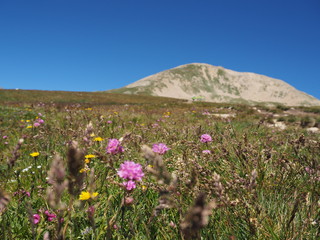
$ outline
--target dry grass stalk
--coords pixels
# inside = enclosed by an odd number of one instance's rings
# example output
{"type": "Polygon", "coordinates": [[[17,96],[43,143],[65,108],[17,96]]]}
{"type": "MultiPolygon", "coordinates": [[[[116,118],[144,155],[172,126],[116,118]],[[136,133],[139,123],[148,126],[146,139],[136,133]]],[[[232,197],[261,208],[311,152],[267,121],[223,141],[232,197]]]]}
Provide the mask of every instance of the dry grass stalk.
{"type": "Polygon", "coordinates": [[[194,204],[189,210],[186,216],[182,222],[181,221],[180,228],[184,239],[200,239],[200,230],[208,224],[209,219],[209,215],[211,215],[213,207],[214,208],[216,208],[216,204],[215,201],[212,201],[208,204],[205,203],[205,195],[204,193],[200,193],[198,197],[196,199],[194,204]]]}
{"type": "Polygon", "coordinates": [[[68,180],[65,179],[66,175],[65,168],[63,162],[63,161],[60,156],[56,155],[53,160],[51,167],[48,173],[48,181],[52,186],[47,189],[47,199],[48,203],[52,208],[56,209],[60,209],[64,208],[63,204],[61,203],[61,199],[62,195],[68,184],[68,180]]]}
{"type": "Polygon", "coordinates": [[[143,155],[148,161],[152,166],[152,169],[151,167],[147,167],[147,171],[148,171],[154,175],[157,179],[159,184],[163,184],[164,183],[168,185],[170,185],[172,178],[171,174],[168,172],[164,164],[162,157],[158,154],[153,152],[151,148],[145,145],[142,146],[142,151],[143,155]]]}
{"type": "Polygon", "coordinates": [[[78,144],[76,141],[72,141],[69,146],[67,154],[68,164],[69,176],[69,181],[68,190],[71,195],[75,196],[79,194],[83,184],[84,174],[85,173],[80,173],[80,171],[84,166],[84,152],[82,151],[78,148],[78,144]]]}
{"type": "Polygon", "coordinates": [[[48,179],[49,184],[53,185],[47,189],[47,199],[49,206],[53,208],[58,210],[57,220],[58,220],[56,224],[56,231],[54,239],[58,239],[61,240],[65,239],[64,234],[62,230],[62,224],[63,226],[62,219],[63,213],[66,208],[65,204],[61,202],[62,195],[65,189],[67,188],[68,184],[68,180],[64,179],[66,178],[66,173],[62,158],[60,156],[56,155],[53,160],[51,167],[48,173],[48,175],[49,181],[48,179]]]}
{"type": "Polygon", "coordinates": [[[92,139],[91,135],[93,134],[93,126],[91,120],[88,125],[87,125],[85,130],[83,139],[87,146],[91,146],[93,142],[92,143],[92,139]]]}
{"type": "Polygon", "coordinates": [[[9,203],[10,199],[9,195],[2,190],[0,188],[0,216],[6,209],[6,207],[9,203]]]}
{"type": "Polygon", "coordinates": [[[50,235],[48,231],[47,231],[44,233],[43,240],[50,240],[50,235]]]}
{"type": "Polygon", "coordinates": [[[19,139],[19,140],[12,153],[12,156],[8,161],[7,163],[10,169],[11,168],[15,165],[15,163],[20,156],[20,155],[19,151],[21,147],[23,142],[24,142],[24,139],[23,138],[19,139]]]}
{"type": "Polygon", "coordinates": [[[162,157],[158,154],[153,152],[151,148],[143,144],[142,149],[143,155],[153,167],[147,167],[147,171],[154,175],[157,179],[160,185],[164,185],[159,190],[159,204],[155,207],[152,215],[149,221],[150,222],[159,214],[161,210],[174,207],[174,200],[171,195],[172,192],[176,190],[177,181],[176,177],[172,176],[167,170],[164,164],[162,157]]]}

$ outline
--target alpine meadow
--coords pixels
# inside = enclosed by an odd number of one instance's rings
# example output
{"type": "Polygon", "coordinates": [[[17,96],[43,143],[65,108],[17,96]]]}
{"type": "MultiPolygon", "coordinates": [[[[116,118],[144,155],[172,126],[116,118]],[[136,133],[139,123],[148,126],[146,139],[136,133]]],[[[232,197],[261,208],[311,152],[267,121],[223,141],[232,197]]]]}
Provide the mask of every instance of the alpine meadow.
{"type": "Polygon", "coordinates": [[[320,239],[320,106],[291,107],[282,105],[269,106],[261,104],[251,105],[228,103],[215,103],[151,96],[98,92],[64,92],[17,90],[0,90],[0,240],[32,239],[135,239],[139,240],[162,239],[218,239],[222,240],[251,239],[271,239],[275,240],[290,239],[320,239]]]}

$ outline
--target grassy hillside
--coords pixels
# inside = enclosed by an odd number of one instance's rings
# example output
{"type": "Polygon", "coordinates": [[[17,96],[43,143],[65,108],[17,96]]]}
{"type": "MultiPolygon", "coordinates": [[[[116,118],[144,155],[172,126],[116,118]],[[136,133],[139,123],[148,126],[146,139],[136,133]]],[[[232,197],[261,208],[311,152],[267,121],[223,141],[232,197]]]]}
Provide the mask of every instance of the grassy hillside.
{"type": "Polygon", "coordinates": [[[183,100],[160,97],[156,97],[141,95],[136,95],[134,96],[114,93],[98,92],[75,92],[53,91],[26,90],[6,90],[0,89],[0,103],[5,104],[19,104],[23,103],[27,104],[42,103],[70,104],[73,103],[90,104],[101,105],[124,104],[146,104],[151,103],[177,103],[186,102],[183,100]]]}
{"type": "Polygon", "coordinates": [[[290,109],[283,106],[271,108],[261,106],[253,107],[238,104],[190,103],[171,99],[117,94],[62,92],[0,90],[0,239],[185,239],[320,239],[320,209],[319,205],[320,189],[320,134],[307,131],[308,127],[316,126],[320,119],[319,108],[290,109]],[[131,161],[138,165],[128,167],[129,174],[123,174],[124,161],[131,161]],[[274,119],[286,124],[286,128],[282,130],[271,124],[274,119]],[[152,145],[162,143],[171,149],[160,151],[152,145]],[[110,139],[119,139],[119,146],[115,145],[110,139]]]}

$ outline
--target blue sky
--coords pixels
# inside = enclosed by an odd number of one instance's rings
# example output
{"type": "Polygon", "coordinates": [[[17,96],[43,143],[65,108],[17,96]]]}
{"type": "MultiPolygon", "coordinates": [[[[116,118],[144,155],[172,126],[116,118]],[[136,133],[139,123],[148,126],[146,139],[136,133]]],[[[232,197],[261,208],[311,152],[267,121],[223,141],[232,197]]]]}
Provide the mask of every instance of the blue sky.
{"type": "Polygon", "coordinates": [[[283,80],[297,88],[320,99],[320,0],[314,0],[210,0],[143,0],[19,0],[0,0],[0,86],[7,89],[30,89],[80,91],[98,91],[122,87],[149,75],[180,65],[194,62],[207,63],[242,72],[254,72],[283,80]]]}

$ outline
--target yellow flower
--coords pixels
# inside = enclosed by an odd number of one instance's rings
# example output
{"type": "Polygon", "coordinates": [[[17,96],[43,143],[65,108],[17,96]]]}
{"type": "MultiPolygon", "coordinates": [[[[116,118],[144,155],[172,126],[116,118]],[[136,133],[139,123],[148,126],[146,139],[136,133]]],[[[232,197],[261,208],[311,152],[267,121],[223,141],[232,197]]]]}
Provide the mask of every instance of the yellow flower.
{"type": "Polygon", "coordinates": [[[91,108],[86,108],[85,110],[91,111],[93,109],[91,108]]]}
{"type": "Polygon", "coordinates": [[[30,154],[30,156],[35,157],[39,156],[39,152],[34,152],[30,154]]]}
{"type": "Polygon", "coordinates": [[[29,121],[31,120],[26,120],[27,123],[31,122],[29,121]]]}
{"type": "Polygon", "coordinates": [[[21,122],[25,122],[26,121],[22,119],[21,122]]]}
{"type": "Polygon", "coordinates": [[[82,191],[80,195],[79,196],[79,200],[86,200],[90,199],[91,195],[89,192],[82,191]]]}
{"type": "Polygon", "coordinates": [[[32,128],[32,127],[33,126],[29,125],[25,128],[29,129],[32,128]]]}
{"type": "Polygon", "coordinates": [[[86,158],[85,161],[86,164],[90,163],[90,159],[86,158]]]}
{"type": "Polygon", "coordinates": [[[97,192],[95,192],[91,194],[91,193],[86,191],[82,191],[80,195],[79,196],[79,200],[89,200],[90,198],[93,199],[98,196],[99,193],[97,192]]]}
{"type": "Polygon", "coordinates": [[[96,156],[97,155],[90,154],[85,156],[86,159],[95,158],[96,156]]]}
{"type": "Polygon", "coordinates": [[[86,165],[85,164],[84,168],[80,169],[79,172],[81,173],[85,172],[89,172],[90,170],[90,168],[86,165]]]}
{"type": "Polygon", "coordinates": [[[94,141],[100,142],[98,141],[103,141],[103,138],[99,137],[95,137],[97,138],[94,138],[94,141]]]}
{"type": "Polygon", "coordinates": [[[91,132],[90,137],[94,137],[95,135],[96,134],[92,133],[91,132]]]}
{"type": "Polygon", "coordinates": [[[143,185],[141,187],[144,192],[147,188],[147,186],[143,185]]]}

